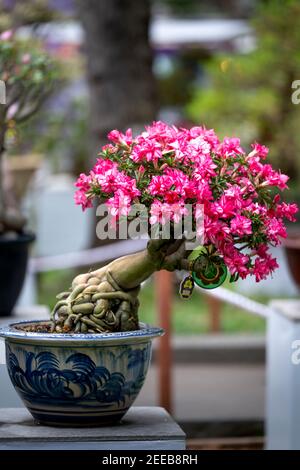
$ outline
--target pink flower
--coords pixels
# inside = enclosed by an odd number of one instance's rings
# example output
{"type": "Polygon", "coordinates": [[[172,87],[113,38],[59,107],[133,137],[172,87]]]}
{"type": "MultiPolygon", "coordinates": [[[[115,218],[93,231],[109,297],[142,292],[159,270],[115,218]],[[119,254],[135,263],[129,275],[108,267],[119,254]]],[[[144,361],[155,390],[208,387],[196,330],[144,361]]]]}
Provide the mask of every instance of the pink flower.
{"type": "Polygon", "coordinates": [[[162,221],[162,203],[158,200],[154,200],[154,201],[151,206],[150,211],[151,216],[149,220],[149,221],[151,225],[161,223],[162,221]]]}
{"type": "Polygon", "coordinates": [[[15,103],[10,106],[9,106],[7,114],[7,118],[10,120],[11,119],[13,119],[19,108],[18,104],[16,103],[15,103]]]}
{"type": "Polygon", "coordinates": [[[250,235],[252,232],[252,224],[251,220],[246,217],[242,215],[237,215],[231,220],[230,225],[231,229],[233,233],[233,234],[238,235],[242,237],[244,235],[250,235]]]}
{"type": "Polygon", "coordinates": [[[142,133],[141,137],[145,139],[155,140],[163,145],[173,141],[175,137],[178,137],[179,133],[178,129],[174,126],[169,126],[165,123],[161,121],[153,122],[151,126],[146,126],[146,132],[142,133]]]}
{"type": "Polygon", "coordinates": [[[251,152],[247,158],[247,164],[248,162],[250,172],[255,175],[256,174],[260,173],[263,169],[263,165],[260,161],[260,157],[256,155],[250,155],[253,153],[251,152]]]}
{"type": "Polygon", "coordinates": [[[265,165],[263,165],[261,172],[261,176],[264,180],[261,186],[276,186],[280,189],[282,190],[288,187],[287,186],[286,184],[289,179],[290,178],[286,175],[276,171],[268,164],[265,165]]]}
{"type": "Polygon", "coordinates": [[[188,215],[189,212],[187,208],[184,204],[178,203],[176,204],[172,204],[171,208],[172,212],[172,219],[175,223],[176,224],[180,223],[182,220],[182,216],[188,215]]]}
{"type": "MultiPolygon", "coordinates": [[[[102,147],[102,152],[107,155],[111,155],[115,153],[117,151],[117,147],[111,144],[107,144],[102,147]]],[[[101,155],[101,152],[100,153],[101,155]]]]}
{"type": "Polygon", "coordinates": [[[122,190],[117,190],[114,195],[113,197],[109,198],[106,202],[107,207],[110,215],[111,216],[110,223],[113,226],[115,226],[117,221],[122,216],[128,216],[129,212],[130,212],[131,198],[127,195],[122,192],[122,190]]]}
{"type": "Polygon", "coordinates": [[[181,170],[167,168],[163,175],[157,175],[153,176],[148,187],[149,193],[153,196],[163,196],[166,202],[171,203],[177,202],[185,199],[194,195],[196,190],[195,185],[181,170]]]}
{"type": "Polygon", "coordinates": [[[224,241],[228,242],[232,242],[232,238],[230,232],[230,227],[224,222],[220,220],[209,217],[205,212],[204,221],[204,240],[206,244],[213,244],[219,247],[224,241]]]}
{"type": "MultiPolygon", "coordinates": [[[[248,193],[250,198],[256,197],[257,193],[252,181],[247,177],[242,175],[239,179],[239,176],[237,179],[238,187],[240,191],[240,199],[243,199],[243,195],[248,193]]],[[[243,204],[244,208],[247,204],[247,201],[244,200],[243,204]]]]}
{"type": "Polygon", "coordinates": [[[87,192],[90,188],[91,181],[91,177],[83,173],[81,173],[77,180],[75,184],[75,187],[80,188],[81,191],[87,192]]]}
{"type": "Polygon", "coordinates": [[[249,256],[245,255],[230,245],[226,244],[223,249],[224,255],[224,260],[229,270],[232,275],[237,274],[243,279],[245,279],[249,271],[247,264],[248,265],[250,259],[249,256]]]}
{"type": "Polygon", "coordinates": [[[161,223],[159,224],[165,225],[169,221],[173,221],[178,224],[182,219],[182,215],[187,215],[188,211],[186,207],[182,204],[170,204],[162,203],[158,200],[154,200],[151,206],[150,211],[151,216],[149,220],[151,225],[161,223]]]}
{"type": "Polygon", "coordinates": [[[145,161],[148,162],[157,162],[162,156],[162,147],[160,143],[154,140],[144,139],[146,138],[142,137],[138,139],[137,138],[137,142],[132,151],[131,156],[132,160],[137,163],[145,161]]]}
{"type": "Polygon", "coordinates": [[[240,145],[240,139],[238,138],[231,138],[225,137],[223,141],[218,147],[217,152],[221,157],[226,158],[238,155],[243,154],[245,153],[241,146],[240,145]]]}
{"type": "Polygon", "coordinates": [[[78,188],[74,195],[75,204],[80,205],[82,206],[82,210],[84,210],[93,206],[91,198],[87,196],[87,192],[90,191],[91,187],[90,182],[91,184],[91,178],[83,173],[81,173],[76,182],[74,186],[78,188]]]}
{"type": "Polygon", "coordinates": [[[108,139],[115,143],[125,146],[130,146],[132,143],[132,130],[130,129],[128,129],[125,134],[124,134],[117,130],[112,130],[108,135],[108,139]]]}
{"type": "Polygon", "coordinates": [[[251,145],[251,146],[253,150],[250,155],[258,155],[260,158],[265,159],[267,156],[269,152],[269,148],[265,146],[258,143],[255,143],[251,145]]]}
{"type": "Polygon", "coordinates": [[[164,225],[169,221],[171,220],[172,211],[170,205],[168,204],[161,203],[160,201],[156,200],[152,203],[150,210],[151,217],[150,217],[149,221],[151,225],[155,224],[159,224],[164,225]]]}
{"type": "Polygon", "coordinates": [[[100,157],[92,170],[90,174],[90,178],[93,184],[94,185],[98,186],[101,191],[105,193],[110,194],[114,193],[119,190],[131,197],[132,199],[140,195],[140,191],[136,188],[136,179],[131,178],[122,171],[119,171],[117,163],[111,161],[107,159],[101,159],[100,157]]]}
{"type": "Polygon", "coordinates": [[[117,164],[115,163],[109,159],[98,158],[95,165],[92,170],[93,173],[97,175],[98,174],[103,174],[107,171],[114,169],[117,169],[117,164]]]}
{"type": "Polygon", "coordinates": [[[237,203],[240,201],[233,197],[229,196],[223,193],[219,200],[213,203],[212,204],[212,212],[219,217],[226,218],[233,217],[236,211],[237,203]]]}
{"type": "Polygon", "coordinates": [[[88,175],[81,174],[76,183],[75,201],[84,208],[92,206],[92,200],[98,196],[105,200],[114,223],[128,214],[133,203],[145,204],[150,213],[150,225],[159,224],[159,229],[169,223],[176,224],[181,222],[182,216],[186,215],[189,207],[193,218],[193,226],[202,237],[204,245],[213,245],[228,267],[230,272],[244,278],[249,275],[254,275],[257,281],[264,279],[277,267],[276,261],[268,252],[268,245],[278,245],[286,235],[285,218],[294,222],[297,209],[296,204],[285,204],[279,194],[272,198],[272,187],[284,190],[287,186],[288,177],[262,161],[268,155],[268,148],[255,142],[249,155],[245,153],[238,138],[225,138],[221,143],[212,129],[208,130],[204,127],[195,126],[190,129],[177,128],[158,121],[146,127],[145,131],[133,138],[130,129],[123,133],[115,129],[109,133],[110,144],[103,147],[100,157],[88,175]],[[203,219],[205,224],[197,224],[198,207],[204,210],[203,219]]]}
{"type": "Polygon", "coordinates": [[[299,210],[296,204],[295,203],[291,204],[288,204],[284,202],[280,203],[282,204],[278,204],[275,210],[277,218],[278,217],[284,217],[290,221],[293,222],[297,221],[296,220],[295,215],[298,211],[299,210]]]}
{"type": "Polygon", "coordinates": [[[74,197],[75,203],[76,205],[80,205],[82,206],[82,210],[84,210],[93,206],[91,199],[88,198],[83,190],[79,190],[75,192],[74,197]]]}
{"type": "Polygon", "coordinates": [[[189,132],[192,139],[196,138],[200,136],[210,145],[210,149],[211,151],[215,151],[220,143],[218,138],[213,129],[207,129],[204,127],[200,127],[196,126],[191,128],[189,132]]]}
{"type": "Polygon", "coordinates": [[[213,197],[211,188],[209,184],[209,182],[202,178],[197,179],[197,175],[194,175],[195,179],[194,184],[194,188],[195,196],[197,200],[197,203],[201,204],[205,204],[208,205],[208,203],[212,201],[213,197]]]}
{"type": "Polygon", "coordinates": [[[257,250],[258,257],[255,259],[253,267],[251,273],[256,277],[256,282],[260,282],[262,280],[267,278],[278,266],[276,259],[271,256],[268,252],[266,247],[261,245],[257,250]]]}
{"type": "Polygon", "coordinates": [[[209,155],[211,151],[211,145],[202,137],[204,136],[199,136],[189,141],[189,153],[196,157],[200,155],[209,155]]]}
{"type": "Polygon", "coordinates": [[[144,166],[142,165],[140,165],[138,169],[138,172],[140,176],[143,176],[146,170],[144,166]]]}
{"type": "Polygon", "coordinates": [[[7,41],[11,39],[13,35],[13,34],[12,30],[8,30],[3,32],[0,34],[0,40],[7,41]]]}
{"type": "Polygon", "coordinates": [[[31,55],[28,53],[24,54],[23,53],[22,59],[23,60],[21,60],[23,64],[27,64],[30,63],[31,59],[31,55]]]}
{"type": "Polygon", "coordinates": [[[198,155],[194,155],[194,159],[196,163],[195,165],[195,169],[193,173],[196,180],[198,180],[198,181],[210,178],[216,175],[216,170],[217,166],[213,161],[210,155],[206,155],[200,154],[198,155]]]}
{"type": "Polygon", "coordinates": [[[276,245],[278,245],[281,243],[281,239],[287,237],[287,234],[285,226],[283,224],[282,220],[275,217],[272,218],[267,220],[267,222],[265,228],[268,239],[276,245]]]}

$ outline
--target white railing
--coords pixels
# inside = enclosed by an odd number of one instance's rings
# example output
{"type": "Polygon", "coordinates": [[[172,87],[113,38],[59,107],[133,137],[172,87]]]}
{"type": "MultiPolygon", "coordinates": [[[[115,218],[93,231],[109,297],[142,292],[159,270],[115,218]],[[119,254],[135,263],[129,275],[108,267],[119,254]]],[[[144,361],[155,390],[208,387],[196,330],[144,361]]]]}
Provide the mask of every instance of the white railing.
{"type": "Polygon", "coordinates": [[[73,252],[50,256],[31,258],[29,264],[29,272],[31,273],[46,272],[52,270],[59,270],[87,266],[91,266],[97,263],[103,263],[124,255],[130,254],[145,248],[147,241],[140,239],[138,240],[129,240],[119,241],[113,244],[109,244],[94,248],[80,251],[81,252],[73,252]]]}
{"type": "Polygon", "coordinates": [[[230,290],[223,287],[219,287],[216,289],[210,290],[201,288],[197,286],[197,288],[201,293],[218,300],[218,301],[227,303],[237,307],[252,314],[260,316],[266,318],[272,313],[272,309],[268,306],[253,300],[239,293],[230,290]]]}

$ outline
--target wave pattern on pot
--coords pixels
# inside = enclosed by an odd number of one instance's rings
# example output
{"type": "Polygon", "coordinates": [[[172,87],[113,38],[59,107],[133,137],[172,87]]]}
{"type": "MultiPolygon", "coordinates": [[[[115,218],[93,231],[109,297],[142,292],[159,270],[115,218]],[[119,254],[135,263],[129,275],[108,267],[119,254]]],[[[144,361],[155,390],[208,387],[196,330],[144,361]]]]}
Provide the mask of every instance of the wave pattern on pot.
{"type": "Polygon", "coordinates": [[[10,377],[14,385],[24,401],[32,409],[43,407],[47,407],[47,413],[57,413],[57,408],[62,406],[73,409],[75,406],[82,410],[87,409],[126,411],[138,394],[144,381],[150,359],[150,343],[133,346],[117,346],[113,348],[100,348],[94,352],[87,348],[82,348],[83,352],[69,348],[60,351],[40,349],[37,345],[23,348],[20,344],[16,347],[12,344],[7,347],[7,363],[10,377]]]}

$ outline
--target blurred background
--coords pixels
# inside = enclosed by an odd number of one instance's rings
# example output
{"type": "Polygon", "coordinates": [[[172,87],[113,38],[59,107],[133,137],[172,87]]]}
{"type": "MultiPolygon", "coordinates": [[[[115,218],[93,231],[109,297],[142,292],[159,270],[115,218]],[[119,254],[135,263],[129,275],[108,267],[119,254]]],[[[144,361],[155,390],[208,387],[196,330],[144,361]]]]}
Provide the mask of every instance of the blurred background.
{"type": "MultiPolygon", "coordinates": [[[[300,6],[298,1],[288,0],[123,0],[1,0],[0,31],[16,30],[18,37],[28,41],[29,53],[32,41],[47,51],[54,60],[56,73],[55,84],[40,110],[24,123],[9,118],[7,127],[5,161],[14,195],[28,220],[27,228],[36,234],[24,286],[15,312],[31,311],[33,305],[53,307],[56,293],[69,286],[73,277],[80,271],[108,261],[111,252],[95,249],[100,244],[95,238],[95,215],[92,210],[84,213],[73,203],[74,183],[77,175],[91,167],[110,130],[132,128],[137,131],[156,118],[178,126],[204,125],[215,130],[220,137],[235,135],[241,137],[244,148],[255,140],[269,146],[271,163],[290,175],[290,188],[286,195],[287,201],[300,201],[300,132],[300,106],[292,103],[292,83],[300,77],[300,6]]],[[[290,273],[284,248],[275,248],[280,267],[271,279],[258,284],[250,280],[226,285],[223,298],[208,297],[198,291],[188,303],[180,300],[178,293],[178,277],[172,279],[173,296],[168,305],[173,336],[174,366],[172,393],[172,411],[192,436],[263,436],[265,378],[265,319],[253,313],[272,299],[298,297],[298,289],[290,273]],[[259,304],[249,307],[246,296],[259,304]]],[[[151,279],[142,288],[140,315],[142,321],[153,323],[160,321],[158,291],[151,279]]],[[[155,366],[138,403],[157,404],[155,366]]]]}

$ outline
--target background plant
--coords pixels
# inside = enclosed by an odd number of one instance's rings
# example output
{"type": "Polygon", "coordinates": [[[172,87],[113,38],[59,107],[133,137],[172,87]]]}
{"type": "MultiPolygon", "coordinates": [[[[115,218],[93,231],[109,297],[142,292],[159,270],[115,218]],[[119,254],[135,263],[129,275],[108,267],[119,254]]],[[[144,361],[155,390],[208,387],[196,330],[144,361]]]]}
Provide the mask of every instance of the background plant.
{"type": "Polygon", "coordinates": [[[258,4],[252,21],[253,31],[253,51],[245,54],[217,54],[205,65],[209,78],[209,86],[195,89],[193,98],[187,107],[188,115],[196,122],[205,121],[208,126],[214,126],[223,135],[239,134],[248,144],[255,138],[269,146],[271,158],[275,165],[292,176],[296,193],[300,175],[299,157],[300,145],[299,131],[300,107],[291,102],[292,82],[300,77],[300,32],[299,25],[300,3],[295,0],[269,0],[258,4]]]}
{"type": "Polygon", "coordinates": [[[52,58],[39,47],[36,40],[34,41],[20,39],[11,31],[3,32],[0,39],[0,79],[4,81],[6,88],[6,104],[1,105],[0,112],[0,234],[9,230],[18,231],[22,231],[25,221],[23,217],[9,206],[4,185],[3,166],[3,155],[6,148],[9,133],[12,133],[16,127],[24,123],[37,113],[52,91],[57,78],[57,68],[52,58]]]}

